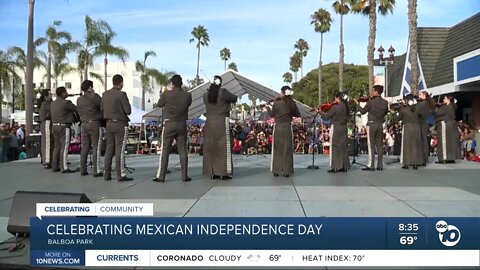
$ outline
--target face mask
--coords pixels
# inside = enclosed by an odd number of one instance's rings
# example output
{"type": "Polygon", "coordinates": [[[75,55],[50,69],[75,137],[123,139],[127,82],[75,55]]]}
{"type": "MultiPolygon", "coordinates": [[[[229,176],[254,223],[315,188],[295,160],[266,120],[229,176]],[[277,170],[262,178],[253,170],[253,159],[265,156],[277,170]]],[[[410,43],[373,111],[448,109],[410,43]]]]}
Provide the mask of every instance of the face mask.
{"type": "Polygon", "coordinates": [[[222,82],[221,79],[217,78],[214,79],[214,84],[218,86],[220,86],[222,82]]]}

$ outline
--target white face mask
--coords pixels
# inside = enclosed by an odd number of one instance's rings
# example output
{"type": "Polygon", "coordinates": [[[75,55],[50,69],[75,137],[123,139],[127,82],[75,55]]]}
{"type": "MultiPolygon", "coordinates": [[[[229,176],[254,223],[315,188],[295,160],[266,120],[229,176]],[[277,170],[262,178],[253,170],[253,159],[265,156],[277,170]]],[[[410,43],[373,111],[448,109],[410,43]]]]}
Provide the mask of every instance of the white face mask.
{"type": "Polygon", "coordinates": [[[218,86],[220,86],[222,82],[219,78],[215,78],[214,80],[214,84],[218,86]]]}
{"type": "Polygon", "coordinates": [[[169,91],[173,89],[173,83],[171,82],[169,82],[167,86],[167,88],[169,91]]]}

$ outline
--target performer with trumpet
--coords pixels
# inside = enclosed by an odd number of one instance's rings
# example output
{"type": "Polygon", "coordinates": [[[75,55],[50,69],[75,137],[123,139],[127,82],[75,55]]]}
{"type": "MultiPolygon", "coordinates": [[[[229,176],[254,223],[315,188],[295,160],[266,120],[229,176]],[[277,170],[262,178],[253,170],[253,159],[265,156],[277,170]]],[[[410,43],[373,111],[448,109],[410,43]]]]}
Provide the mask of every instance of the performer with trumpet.
{"type": "Polygon", "coordinates": [[[266,107],[269,112],[270,117],[275,117],[275,123],[273,129],[273,143],[272,148],[271,171],[274,176],[278,176],[282,173],[284,177],[288,177],[294,173],[293,162],[293,133],[291,123],[293,117],[301,117],[300,113],[296,104],[292,97],[294,91],[288,86],[283,86],[281,89],[281,97],[276,99],[271,107],[269,106],[266,107]]]}
{"type": "Polygon", "coordinates": [[[319,106],[318,113],[326,119],[331,119],[332,122],[330,130],[330,165],[331,169],[327,171],[331,173],[343,172],[347,172],[349,164],[348,150],[348,146],[347,123],[349,114],[348,97],[345,93],[337,92],[335,95],[335,100],[328,111],[324,111],[324,106],[319,106]]]}
{"type": "Polygon", "coordinates": [[[367,133],[367,142],[368,146],[369,156],[367,167],[362,169],[366,171],[375,171],[374,165],[375,159],[375,152],[378,154],[377,170],[383,170],[383,125],[384,119],[388,111],[388,102],[381,97],[383,90],[383,86],[379,85],[375,85],[373,88],[372,97],[368,100],[366,104],[363,108],[358,105],[358,101],[356,100],[357,105],[357,109],[362,115],[368,112],[367,133]]]}
{"type": "Polygon", "coordinates": [[[421,116],[421,113],[418,107],[416,98],[411,94],[404,96],[403,105],[399,110],[399,120],[402,120],[402,139],[400,161],[403,164],[402,169],[408,169],[411,165],[415,171],[418,167],[418,166],[423,164],[424,160],[423,149],[421,134],[421,130],[419,120],[421,116]]]}
{"type": "Polygon", "coordinates": [[[188,174],[187,134],[187,129],[186,122],[188,118],[188,110],[192,102],[192,96],[190,92],[186,92],[181,89],[183,84],[181,75],[174,75],[170,80],[169,85],[167,88],[168,91],[163,91],[157,104],[158,107],[163,108],[164,123],[161,123],[163,127],[161,137],[161,151],[159,159],[159,165],[156,177],[152,181],[159,182],[164,182],[167,171],[169,157],[172,147],[173,140],[176,140],[182,173],[182,178],[183,182],[192,181],[188,174]]]}

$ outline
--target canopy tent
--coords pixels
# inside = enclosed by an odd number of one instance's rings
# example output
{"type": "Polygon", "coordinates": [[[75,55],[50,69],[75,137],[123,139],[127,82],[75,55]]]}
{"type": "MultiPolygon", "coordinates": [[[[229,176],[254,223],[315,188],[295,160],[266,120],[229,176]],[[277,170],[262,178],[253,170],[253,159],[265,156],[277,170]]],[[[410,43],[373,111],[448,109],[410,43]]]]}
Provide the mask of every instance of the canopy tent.
{"type": "MultiPolygon", "coordinates": [[[[239,97],[245,94],[249,94],[263,101],[269,101],[274,99],[279,96],[279,93],[231,70],[229,70],[221,75],[223,81],[222,86],[235,95],[239,97]]],[[[201,115],[206,112],[205,106],[203,102],[203,93],[205,93],[210,85],[211,83],[207,82],[189,91],[192,93],[192,103],[189,109],[188,119],[192,119],[201,115]]],[[[310,111],[310,107],[300,102],[296,101],[298,107],[303,118],[311,118],[315,115],[310,111]]],[[[157,120],[161,118],[162,112],[162,108],[158,108],[144,115],[144,119],[153,119],[157,120]]]]}
{"type": "Polygon", "coordinates": [[[130,121],[129,123],[132,124],[141,124],[142,122],[143,117],[146,113],[146,111],[144,111],[134,106],[131,106],[131,114],[129,115],[130,121]]]}
{"type": "MultiPolygon", "coordinates": [[[[18,125],[26,124],[26,111],[22,110],[23,111],[15,111],[12,115],[11,113],[9,118],[10,120],[13,119],[16,123],[20,124],[18,125]]],[[[36,116],[39,114],[35,113],[32,115],[36,116]]]]}

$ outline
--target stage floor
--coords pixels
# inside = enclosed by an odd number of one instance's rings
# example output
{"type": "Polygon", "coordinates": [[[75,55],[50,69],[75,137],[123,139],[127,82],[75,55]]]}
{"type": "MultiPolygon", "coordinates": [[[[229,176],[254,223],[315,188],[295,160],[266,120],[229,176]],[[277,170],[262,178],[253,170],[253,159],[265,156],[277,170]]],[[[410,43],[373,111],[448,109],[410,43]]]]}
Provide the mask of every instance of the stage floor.
{"type": "MultiPolygon", "coordinates": [[[[78,173],[70,174],[54,173],[41,167],[38,159],[34,159],[0,164],[1,185],[0,196],[0,217],[8,217],[13,197],[17,190],[85,193],[93,202],[154,202],[154,216],[225,216],[236,217],[257,216],[316,217],[351,216],[372,217],[395,216],[417,217],[426,216],[480,216],[480,163],[460,161],[455,164],[435,164],[433,156],[427,167],[422,167],[418,170],[404,170],[399,163],[387,165],[383,171],[368,172],[362,171],[360,166],[354,164],[348,173],[327,173],[329,160],[325,155],[316,156],[315,164],[320,166],[320,170],[309,170],[305,168],[311,164],[311,155],[295,155],[295,173],[291,178],[275,177],[269,172],[270,156],[234,156],[234,178],[230,180],[212,180],[202,176],[202,156],[194,155],[189,156],[189,173],[193,180],[182,183],[178,155],[171,155],[169,167],[173,173],[167,175],[166,183],[151,182],[157,170],[158,156],[128,156],[126,164],[136,170],[130,175],[135,179],[130,182],[106,181],[90,176],[82,176],[78,173]]],[[[71,168],[78,167],[79,157],[70,154],[71,168]]],[[[395,157],[386,155],[385,162],[395,161],[395,157]]],[[[357,162],[367,162],[364,155],[357,158],[357,162]]]]}
{"type": "MultiPolygon", "coordinates": [[[[438,165],[433,162],[437,159],[432,156],[430,164],[417,170],[405,170],[397,163],[386,165],[383,171],[367,172],[361,170],[361,166],[353,165],[349,173],[328,174],[329,157],[324,155],[316,156],[315,164],[320,166],[319,170],[306,169],[312,162],[312,155],[295,155],[295,175],[289,178],[275,177],[269,172],[270,156],[234,156],[234,180],[212,180],[202,176],[202,156],[194,155],[189,156],[189,171],[193,181],[182,183],[178,155],[171,155],[169,168],[173,172],[167,175],[166,183],[151,182],[157,170],[158,156],[150,156],[127,156],[127,165],[135,169],[132,175],[135,179],[130,182],[105,181],[101,178],[94,178],[90,175],[54,173],[41,167],[39,158],[0,164],[1,185],[0,194],[0,242],[12,237],[6,230],[13,196],[17,190],[85,193],[94,202],[153,202],[155,216],[170,217],[345,217],[406,217],[439,216],[480,217],[480,163],[460,161],[455,164],[438,165]]],[[[4,267],[22,269],[29,268],[29,250],[12,258],[8,253],[0,259],[0,268],[4,267]]],[[[79,156],[70,155],[71,168],[78,168],[79,156]]],[[[395,161],[397,157],[385,156],[385,163],[395,161]]],[[[357,158],[357,162],[364,163],[367,157],[364,155],[357,158]]]]}

